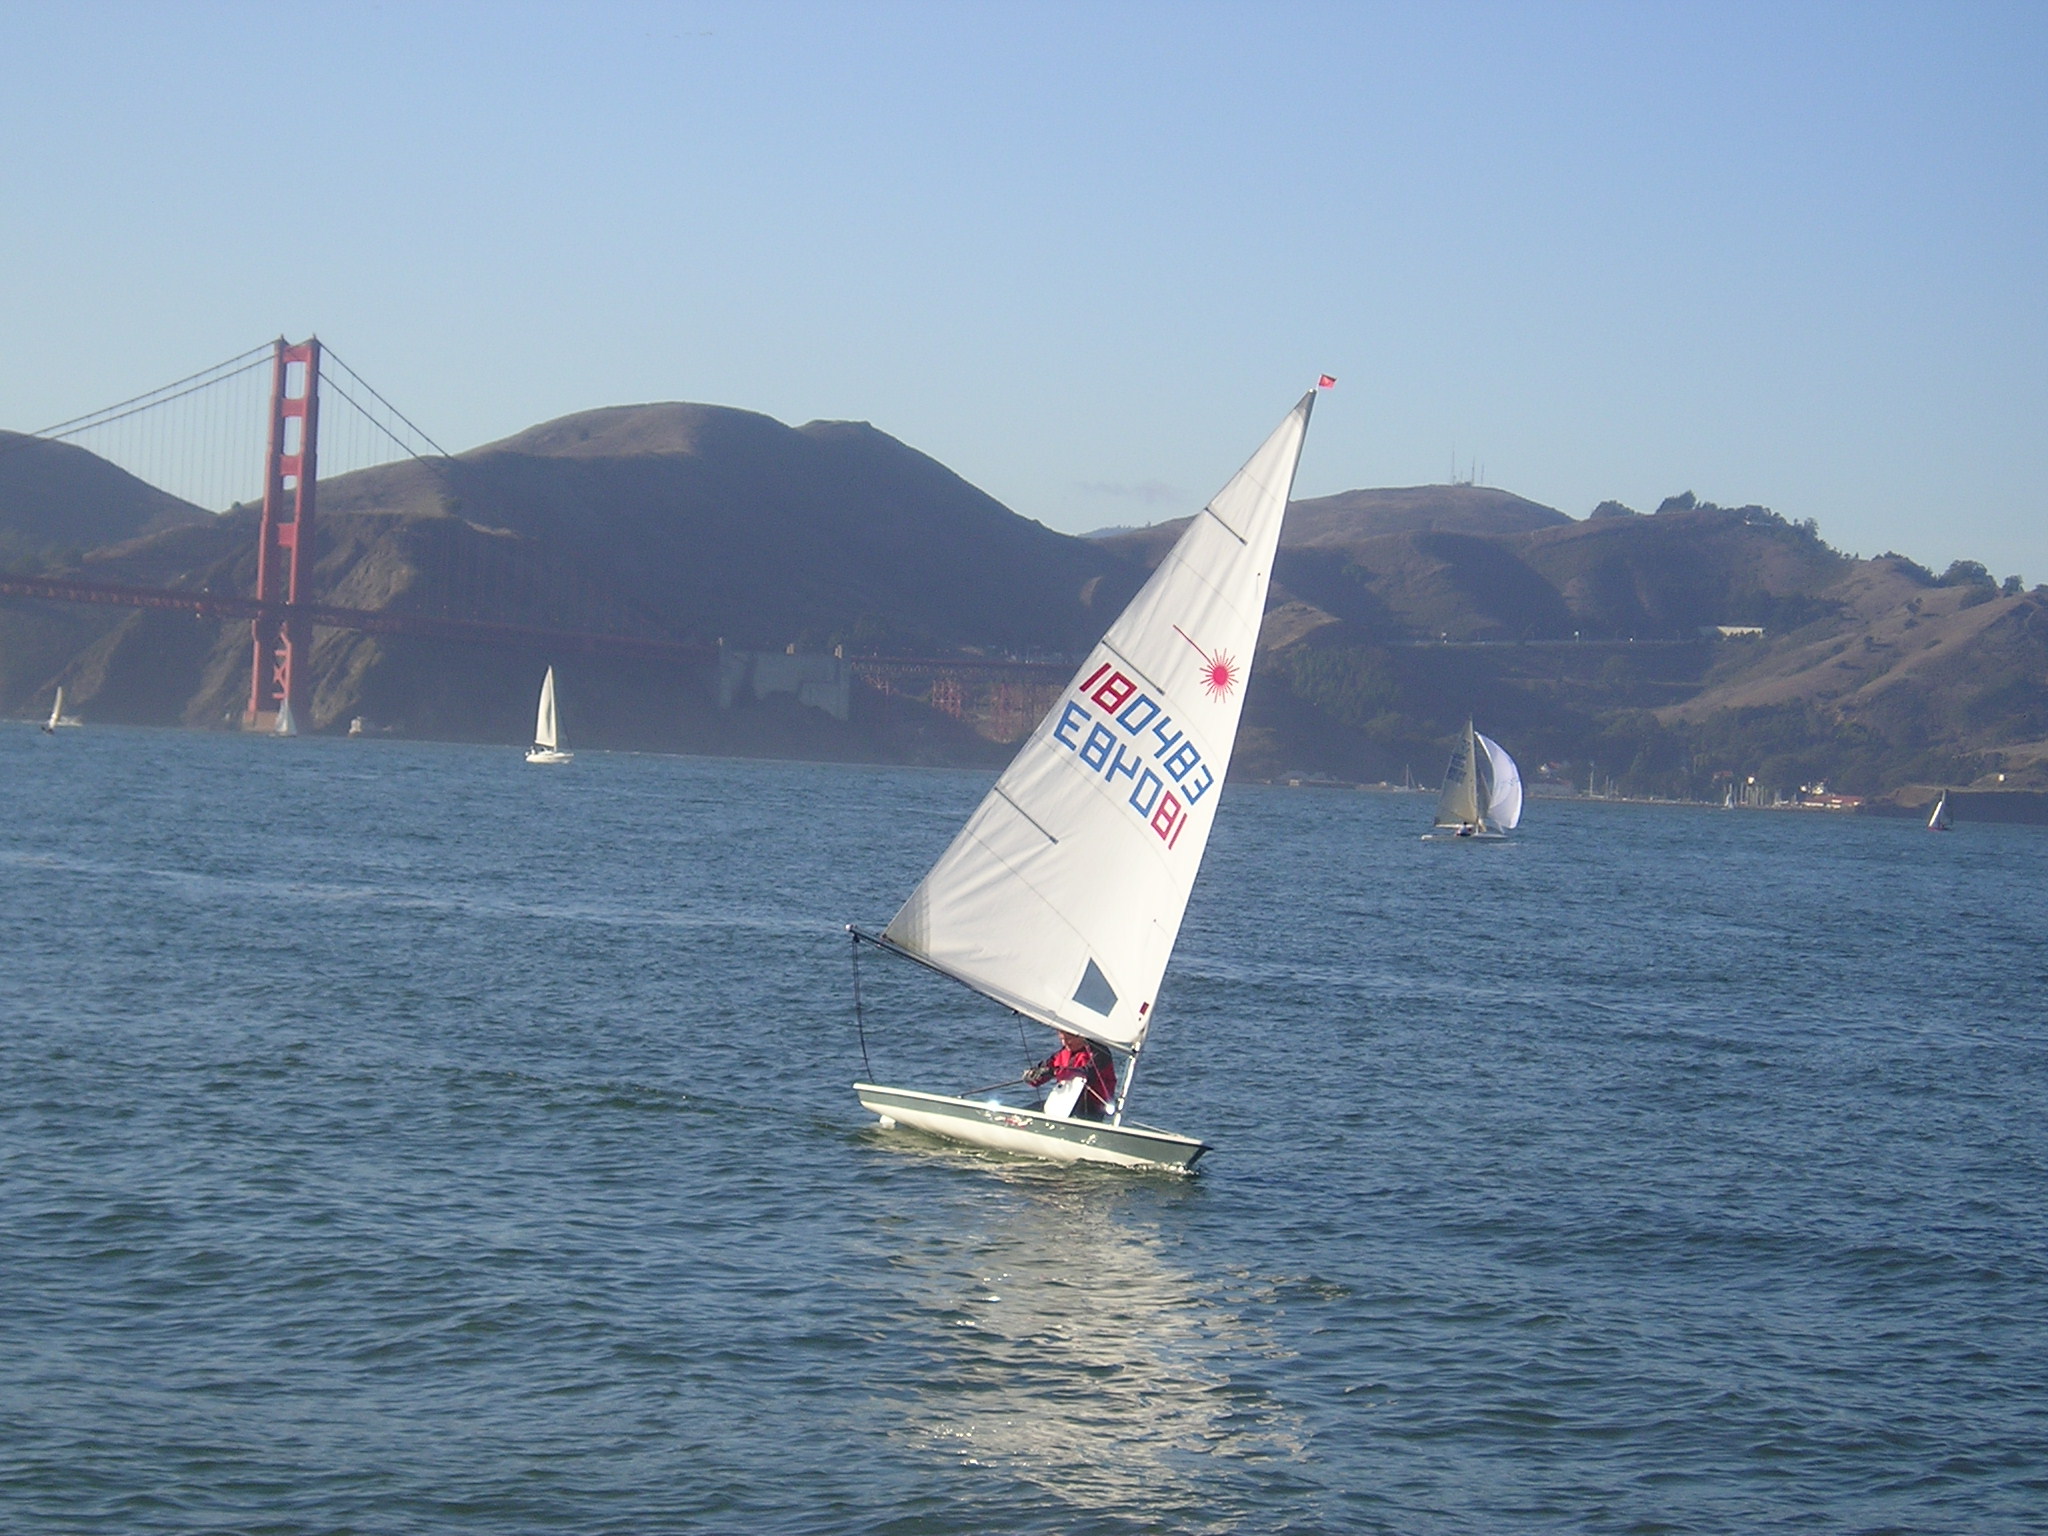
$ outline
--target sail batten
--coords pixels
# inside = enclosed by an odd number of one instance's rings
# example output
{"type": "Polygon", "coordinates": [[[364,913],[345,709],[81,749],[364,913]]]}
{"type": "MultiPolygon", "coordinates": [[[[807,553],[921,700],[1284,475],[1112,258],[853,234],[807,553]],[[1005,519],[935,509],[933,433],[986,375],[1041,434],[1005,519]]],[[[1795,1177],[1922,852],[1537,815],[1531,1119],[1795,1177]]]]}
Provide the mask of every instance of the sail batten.
{"type": "Polygon", "coordinates": [[[1285,509],[1313,401],[1306,396],[1185,532],[1090,654],[989,793],[881,935],[891,947],[1042,1023],[1127,1050],[1141,1040],[1199,868],[1229,765],[1285,509]]]}

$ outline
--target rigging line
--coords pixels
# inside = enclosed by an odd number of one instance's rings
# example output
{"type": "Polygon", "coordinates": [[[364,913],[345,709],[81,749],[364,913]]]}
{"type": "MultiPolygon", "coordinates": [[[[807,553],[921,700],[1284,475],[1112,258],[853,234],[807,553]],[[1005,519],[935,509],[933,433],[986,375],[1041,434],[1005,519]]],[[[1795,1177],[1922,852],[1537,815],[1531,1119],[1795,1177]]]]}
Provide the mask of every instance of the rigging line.
{"type": "Polygon", "coordinates": [[[323,349],[323,357],[331,358],[353,378],[374,398],[430,446],[442,457],[452,457],[441,446],[386,399],[365,379],[341,358],[330,349],[323,349]]]}
{"type": "Polygon", "coordinates": [[[874,1078],[866,1046],[860,986],[860,936],[849,924],[848,929],[851,940],[854,1009],[863,1062],[864,1080],[872,1082],[874,1078]]]}
{"type": "Polygon", "coordinates": [[[357,401],[333,378],[323,375],[323,384],[355,409],[359,422],[366,422],[380,432],[410,458],[424,460],[425,456],[379,421],[357,401]]]}
{"type": "MultiPolygon", "coordinates": [[[[410,444],[393,432],[357,401],[333,378],[323,375],[323,383],[336,394],[353,407],[360,418],[385,436],[410,458],[424,462],[427,456],[420,453],[410,444]]],[[[442,458],[450,457],[421,432],[421,437],[431,445],[442,458]]],[[[351,377],[361,381],[351,370],[351,377]]]]}
{"type": "Polygon", "coordinates": [[[165,395],[174,390],[191,393],[183,387],[205,379],[207,383],[222,382],[272,355],[274,343],[265,344],[181,379],[131,398],[62,422],[29,435],[47,437],[70,430],[82,429],[82,425],[96,418],[153,400],[154,396],[165,395]],[[220,374],[220,378],[207,380],[207,375],[220,374]],[[234,372],[222,373],[232,367],[234,372]]]}
{"type": "MultiPolygon", "coordinates": [[[[205,380],[175,394],[163,395],[159,398],[137,397],[145,402],[114,415],[99,413],[92,417],[76,418],[77,424],[66,423],[25,436],[12,443],[0,447],[0,451],[10,451],[32,442],[60,441],[97,428],[113,425],[155,408],[199,392],[237,376],[229,374],[205,380]]],[[[269,359],[258,359],[245,365],[239,372],[248,372],[266,363],[269,359]]]]}

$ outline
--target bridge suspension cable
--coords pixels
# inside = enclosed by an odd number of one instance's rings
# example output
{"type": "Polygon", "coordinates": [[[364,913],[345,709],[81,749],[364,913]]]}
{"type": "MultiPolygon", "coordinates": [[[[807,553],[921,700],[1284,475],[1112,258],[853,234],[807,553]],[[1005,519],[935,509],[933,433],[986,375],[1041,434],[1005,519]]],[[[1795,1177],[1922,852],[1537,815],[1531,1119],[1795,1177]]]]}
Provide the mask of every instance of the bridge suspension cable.
{"type": "Polygon", "coordinates": [[[33,438],[48,440],[66,440],[222,383],[238,374],[258,368],[271,360],[274,344],[267,342],[257,347],[172,383],[29,434],[33,438]]]}
{"type": "MultiPolygon", "coordinates": [[[[267,343],[162,386],[27,434],[0,440],[0,454],[18,452],[41,443],[63,443],[89,451],[157,489],[197,507],[216,512],[259,500],[262,493],[264,424],[276,343],[267,343]]],[[[445,449],[347,362],[323,347],[319,384],[329,401],[320,453],[322,478],[329,479],[404,458],[449,457],[445,449]]]]}
{"type": "MultiPolygon", "coordinates": [[[[431,450],[433,456],[445,458],[451,456],[428,434],[390,402],[340,356],[323,344],[321,363],[321,387],[351,407],[357,420],[398,449],[400,454],[417,459],[429,456],[420,451],[420,444],[431,450]],[[382,411],[370,409],[346,388],[334,370],[338,370],[359,392],[368,396],[382,411]],[[404,428],[409,437],[400,433],[392,423],[404,428]]],[[[323,469],[328,477],[372,465],[361,461],[375,456],[360,454],[335,440],[336,423],[331,416],[324,424],[323,469]]]]}

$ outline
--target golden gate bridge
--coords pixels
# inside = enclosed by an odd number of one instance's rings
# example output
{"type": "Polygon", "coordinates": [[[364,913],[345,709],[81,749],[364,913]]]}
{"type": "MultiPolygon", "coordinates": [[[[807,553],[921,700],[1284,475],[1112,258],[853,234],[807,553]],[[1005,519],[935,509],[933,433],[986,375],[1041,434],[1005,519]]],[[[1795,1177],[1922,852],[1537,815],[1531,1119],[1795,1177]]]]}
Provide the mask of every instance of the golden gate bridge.
{"type": "MultiPolygon", "coordinates": [[[[240,503],[230,490],[248,462],[231,440],[260,430],[264,440],[254,585],[250,592],[102,582],[67,573],[0,572],[0,598],[176,611],[250,624],[250,687],[242,724],[252,730],[274,730],[279,717],[308,721],[309,658],[314,628],[417,637],[456,643],[515,644],[565,653],[703,666],[717,662],[716,644],[671,633],[661,622],[558,561],[516,571],[484,538],[463,542],[421,609],[351,607],[318,600],[312,585],[324,433],[341,437],[342,473],[402,458],[448,458],[444,450],[315,337],[294,344],[281,338],[163,387],[14,440],[12,449],[45,442],[86,446],[148,484],[210,512],[240,503]],[[323,401],[329,395],[346,413],[323,422],[323,401]],[[268,374],[268,394],[252,398],[252,387],[268,374]],[[511,618],[503,610],[516,604],[526,616],[511,618]],[[531,622],[537,610],[555,622],[531,622]]],[[[853,675],[886,700],[915,696],[940,713],[963,718],[971,692],[993,695],[992,722],[1004,737],[1029,727],[1037,695],[1066,681],[1067,665],[988,657],[846,657],[853,675]]]]}

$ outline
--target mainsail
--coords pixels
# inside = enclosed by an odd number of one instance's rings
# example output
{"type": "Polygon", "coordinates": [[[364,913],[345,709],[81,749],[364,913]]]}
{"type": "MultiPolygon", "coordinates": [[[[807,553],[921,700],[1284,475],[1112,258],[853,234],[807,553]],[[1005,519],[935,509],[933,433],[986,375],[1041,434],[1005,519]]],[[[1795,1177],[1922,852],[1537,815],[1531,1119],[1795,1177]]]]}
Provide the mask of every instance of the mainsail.
{"type": "Polygon", "coordinates": [[[1436,826],[1475,826],[1480,819],[1477,785],[1475,732],[1469,720],[1455,746],[1447,770],[1435,818],[1436,826]]]}
{"type": "Polygon", "coordinates": [[[1095,649],[957,837],[884,930],[883,941],[1038,1021],[1128,1050],[1141,1045],[1222,793],[1264,609],[1272,563],[1314,397],[1311,391],[1192,523],[1095,649]]]}
{"type": "Polygon", "coordinates": [[[61,683],[57,688],[52,710],[46,729],[53,729],[62,723],[62,717],[64,697],[63,688],[61,683]]]}
{"type": "Polygon", "coordinates": [[[1485,818],[1502,831],[1512,830],[1517,826],[1522,807],[1523,789],[1517,767],[1512,758],[1500,745],[1484,735],[1475,732],[1475,739],[1486,754],[1489,763],[1490,781],[1485,818]]]}
{"type": "Polygon", "coordinates": [[[551,750],[558,748],[558,729],[554,673],[551,665],[546,672],[539,698],[535,738],[536,747],[551,750]]]}

